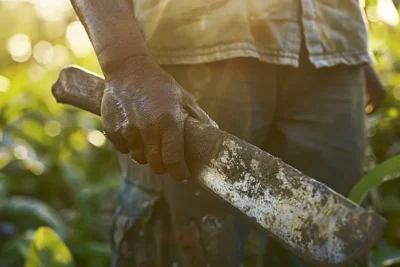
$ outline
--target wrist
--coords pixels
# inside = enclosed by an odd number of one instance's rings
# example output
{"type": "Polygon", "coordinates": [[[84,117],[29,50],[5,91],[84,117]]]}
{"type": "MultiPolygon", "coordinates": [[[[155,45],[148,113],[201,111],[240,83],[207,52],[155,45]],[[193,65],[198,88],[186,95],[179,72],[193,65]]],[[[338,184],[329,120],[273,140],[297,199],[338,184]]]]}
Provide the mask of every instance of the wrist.
{"type": "Polygon", "coordinates": [[[143,55],[130,55],[126,57],[117,59],[115,58],[107,60],[99,61],[104,75],[107,80],[115,76],[127,75],[132,76],[136,76],[141,75],[142,72],[147,70],[148,71],[154,68],[159,67],[153,58],[149,55],[143,55]]]}

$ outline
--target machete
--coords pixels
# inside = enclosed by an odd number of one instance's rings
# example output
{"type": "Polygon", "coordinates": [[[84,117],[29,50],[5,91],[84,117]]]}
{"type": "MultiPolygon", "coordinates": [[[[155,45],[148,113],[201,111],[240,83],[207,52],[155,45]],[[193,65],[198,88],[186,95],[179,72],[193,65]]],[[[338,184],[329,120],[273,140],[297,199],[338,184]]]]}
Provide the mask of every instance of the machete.
{"type": "MultiPolygon", "coordinates": [[[[321,266],[343,266],[366,254],[373,245],[380,237],[387,222],[380,216],[357,205],[323,184],[309,177],[270,154],[240,139],[221,130],[201,123],[192,118],[188,118],[185,123],[185,157],[193,178],[214,194],[234,207],[260,226],[285,247],[309,263],[321,266]]],[[[103,78],[78,67],[67,67],[61,73],[52,90],[57,102],[71,105],[100,115],[101,104],[105,83],[103,78]]]]}

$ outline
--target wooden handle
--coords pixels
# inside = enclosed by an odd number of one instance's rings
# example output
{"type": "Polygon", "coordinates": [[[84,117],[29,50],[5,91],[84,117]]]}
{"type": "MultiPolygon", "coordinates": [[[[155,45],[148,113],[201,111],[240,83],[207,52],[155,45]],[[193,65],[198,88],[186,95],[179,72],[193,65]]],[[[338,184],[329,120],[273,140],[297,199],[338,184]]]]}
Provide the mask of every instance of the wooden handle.
{"type": "Polygon", "coordinates": [[[62,70],[57,81],[52,87],[52,92],[58,103],[68,104],[90,112],[100,116],[101,114],[101,104],[105,86],[104,78],[94,73],[88,71],[76,66],[71,66],[62,70]]]}

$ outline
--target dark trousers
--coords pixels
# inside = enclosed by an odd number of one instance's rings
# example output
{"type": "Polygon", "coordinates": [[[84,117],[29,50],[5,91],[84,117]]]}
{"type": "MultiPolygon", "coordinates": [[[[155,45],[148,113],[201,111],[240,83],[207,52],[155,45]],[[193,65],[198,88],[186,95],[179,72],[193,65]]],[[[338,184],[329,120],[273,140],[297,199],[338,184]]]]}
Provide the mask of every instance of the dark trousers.
{"type": "MultiPolygon", "coordinates": [[[[220,128],[259,147],[280,158],[289,164],[345,195],[361,177],[365,142],[364,127],[364,79],[362,66],[337,66],[329,68],[315,69],[304,56],[299,68],[267,64],[251,58],[239,58],[206,64],[163,66],[183,87],[194,95],[203,109],[218,123],[220,128]]],[[[243,250],[251,227],[246,219],[237,215],[220,200],[212,196],[192,179],[184,183],[175,181],[166,175],[152,175],[147,165],[136,165],[125,156],[119,156],[124,181],[121,187],[119,206],[116,212],[112,232],[112,243],[114,251],[114,266],[208,266],[225,267],[241,265],[243,250]]],[[[302,266],[301,262],[260,232],[258,236],[262,242],[259,265],[270,266],[302,266]]]]}

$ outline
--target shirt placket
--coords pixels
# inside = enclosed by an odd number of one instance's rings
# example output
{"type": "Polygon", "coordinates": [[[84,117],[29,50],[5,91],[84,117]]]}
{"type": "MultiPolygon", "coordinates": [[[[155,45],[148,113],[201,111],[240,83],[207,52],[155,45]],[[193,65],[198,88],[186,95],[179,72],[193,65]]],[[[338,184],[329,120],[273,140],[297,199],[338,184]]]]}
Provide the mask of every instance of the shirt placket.
{"type": "Polygon", "coordinates": [[[302,10],[301,19],[303,30],[303,35],[305,39],[304,41],[310,57],[311,62],[315,64],[312,59],[312,56],[315,55],[322,54],[323,52],[322,39],[317,22],[317,12],[315,2],[314,0],[301,0],[301,8],[302,10]]]}

